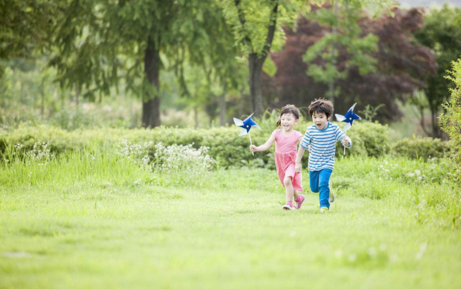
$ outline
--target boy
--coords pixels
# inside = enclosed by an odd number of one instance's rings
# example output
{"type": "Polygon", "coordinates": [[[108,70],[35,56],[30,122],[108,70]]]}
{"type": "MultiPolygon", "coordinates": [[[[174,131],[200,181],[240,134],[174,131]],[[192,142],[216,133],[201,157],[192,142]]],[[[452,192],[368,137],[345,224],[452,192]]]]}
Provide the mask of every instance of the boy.
{"type": "Polygon", "coordinates": [[[330,195],[329,181],[334,166],[335,158],[336,141],[341,140],[344,146],[348,148],[352,146],[352,142],[339,128],[336,124],[333,124],[328,121],[333,115],[333,105],[330,101],[323,99],[317,99],[311,103],[308,109],[314,123],[312,126],[308,127],[298,150],[295,165],[295,172],[300,173],[302,168],[301,164],[301,160],[307,148],[310,152],[308,165],[311,191],[315,193],[319,192],[320,211],[325,212],[329,210],[330,202],[334,202],[334,194],[330,195]]]}

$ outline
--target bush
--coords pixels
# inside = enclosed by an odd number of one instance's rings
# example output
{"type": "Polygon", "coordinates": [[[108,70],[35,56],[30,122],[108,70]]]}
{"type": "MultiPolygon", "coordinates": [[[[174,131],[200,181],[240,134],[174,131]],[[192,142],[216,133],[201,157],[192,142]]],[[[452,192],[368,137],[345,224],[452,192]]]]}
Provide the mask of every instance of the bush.
{"type": "Polygon", "coordinates": [[[451,93],[450,100],[444,107],[446,109],[446,113],[442,114],[441,118],[441,126],[443,130],[447,132],[454,143],[454,147],[457,148],[455,151],[457,155],[457,161],[459,166],[461,167],[461,58],[454,62],[453,63],[453,71],[449,72],[452,75],[446,77],[455,83],[455,88],[450,89],[451,93]]]}
{"type": "Polygon", "coordinates": [[[434,158],[440,158],[451,157],[454,151],[454,143],[451,141],[442,141],[439,139],[416,137],[410,138],[412,139],[407,138],[397,142],[392,147],[392,154],[395,156],[400,156],[412,159],[419,159],[428,160],[434,158]]]}
{"type": "MultiPolygon", "coordinates": [[[[274,145],[270,150],[252,155],[249,149],[250,142],[248,136],[239,137],[240,129],[234,126],[228,127],[205,129],[186,129],[159,127],[153,130],[137,129],[116,129],[112,128],[68,131],[59,128],[46,126],[21,126],[12,131],[0,130],[0,155],[4,155],[7,146],[12,147],[18,143],[22,145],[24,152],[32,150],[36,142],[49,142],[48,148],[55,155],[71,151],[103,146],[117,147],[121,145],[123,140],[133,144],[143,144],[149,141],[148,154],[153,159],[156,151],[155,145],[161,142],[163,146],[192,144],[193,148],[198,149],[202,146],[209,148],[208,154],[215,160],[218,167],[240,166],[263,167],[274,168],[273,152],[274,145]]],[[[348,134],[353,141],[353,147],[347,150],[346,155],[370,156],[377,157],[385,154],[389,148],[387,127],[376,123],[362,122],[356,122],[348,134]]],[[[271,126],[263,127],[263,131],[252,129],[252,140],[255,145],[260,145],[266,142],[275,127],[271,126]]],[[[299,123],[295,128],[303,133],[310,123],[299,123]]],[[[338,142],[338,154],[342,154],[342,145],[338,142]]],[[[303,166],[307,167],[307,153],[303,160],[303,166]]]]}

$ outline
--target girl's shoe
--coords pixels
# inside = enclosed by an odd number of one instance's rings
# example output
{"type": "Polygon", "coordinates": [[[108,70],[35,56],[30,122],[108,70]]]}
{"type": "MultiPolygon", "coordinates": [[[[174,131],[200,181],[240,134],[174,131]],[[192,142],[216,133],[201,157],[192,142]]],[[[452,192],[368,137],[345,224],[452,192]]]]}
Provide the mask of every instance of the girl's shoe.
{"type": "Polygon", "coordinates": [[[335,198],[335,195],[333,191],[331,179],[329,182],[330,195],[329,193],[329,201],[330,203],[334,202],[335,198]]]}
{"type": "Polygon", "coordinates": [[[321,207],[320,210],[321,213],[328,213],[329,209],[328,207],[321,207]]]}
{"type": "Polygon", "coordinates": [[[296,209],[295,206],[294,208],[291,202],[287,202],[282,208],[285,210],[292,210],[296,209]]]}
{"type": "Polygon", "coordinates": [[[305,198],[303,195],[299,194],[298,198],[296,199],[295,200],[296,204],[296,208],[299,209],[300,209],[303,202],[304,202],[305,198]]]}

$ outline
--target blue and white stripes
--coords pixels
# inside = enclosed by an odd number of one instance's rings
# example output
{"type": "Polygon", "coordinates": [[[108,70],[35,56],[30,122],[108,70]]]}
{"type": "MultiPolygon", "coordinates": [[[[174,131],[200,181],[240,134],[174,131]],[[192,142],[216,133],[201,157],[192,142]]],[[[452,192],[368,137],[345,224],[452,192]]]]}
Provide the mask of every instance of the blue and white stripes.
{"type": "MultiPolygon", "coordinates": [[[[302,147],[307,150],[310,144],[309,164],[308,165],[309,171],[319,171],[323,169],[329,169],[333,170],[335,159],[336,140],[342,140],[345,136],[345,135],[336,124],[329,123],[325,129],[320,130],[314,125],[308,127],[301,143],[302,147]]],[[[351,147],[351,141],[348,147],[351,147]]]]}

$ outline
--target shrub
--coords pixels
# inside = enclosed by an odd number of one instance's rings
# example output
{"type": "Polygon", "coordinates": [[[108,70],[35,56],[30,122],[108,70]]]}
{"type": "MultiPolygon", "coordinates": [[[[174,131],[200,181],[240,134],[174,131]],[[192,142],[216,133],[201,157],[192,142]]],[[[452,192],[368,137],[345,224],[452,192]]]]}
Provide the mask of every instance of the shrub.
{"type": "Polygon", "coordinates": [[[461,166],[461,58],[453,62],[453,70],[449,72],[450,76],[445,77],[454,82],[455,88],[450,89],[451,93],[450,99],[448,103],[443,107],[446,109],[446,113],[442,114],[440,118],[441,122],[441,126],[443,130],[447,132],[454,143],[454,147],[458,149],[456,149],[458,165],[461,166]]]}
{"type": "MultiPolygon", "coordinates": [[[[12,146],[19,143],[24,146],[24,151],[31,151],[36,142],[49,142],[48,150],[55,155],[76,150],[98,148],[102,146],[117,147],[125,140],[130,144],[143,144],[147,142],[151,142],[147,149],[148,155],[153,158],[156,151],[154,144],[161,142],[163,146],[180,145],[192,145],[193,148],[198,149],[203,146],[209,148],[208,153],[216,162],[216,166],[221,167],[238,166],[265,167],[274,168],[273,152],[274,145],[269,151],[252,154],[249,149],[249,136],[238,137],[240,129],[234,126],[208,129],[186,129],[159,127],[151,130],[139,129],[119,129],[111,128],[68,131],[58,128],[41,125],[33,127],[27,126],[21,126],[12,131],[0,130],[0,155],[5,154],[7,145],[12,146]]],[[[346,155],[370,156],[377,157],[385,154],[389,147],[387,127],[376,123],[358,122],[347,132],[353,141],[353,147],[347,150],[346,155]]],[[[255,129],[251,131],[253,144],[260,145],[266,142],[275,127],[268,124],[262,131],[255,129]]],[[[294,127],[303,133],[310,123],[303,122],[294,127]]],[[[342,145],[338,142],[338,154],[342,154],[342,145]]],[[[303,166],[307,167],[307,153],[303,160],[303,166]]]]}
{"type": "Polygon", "coordinates": [[[392,146],[392,154],[395,156],[399,156],[406,157],[412,159],[419,159],[428,160],[434,158],[440,158],[449,157],[453,154],[454,148],[454,142],[441,141],[440,139],[425,138],[419,137],[414,137],[412,138],[407,138],[397,142],[392,146]]]}

